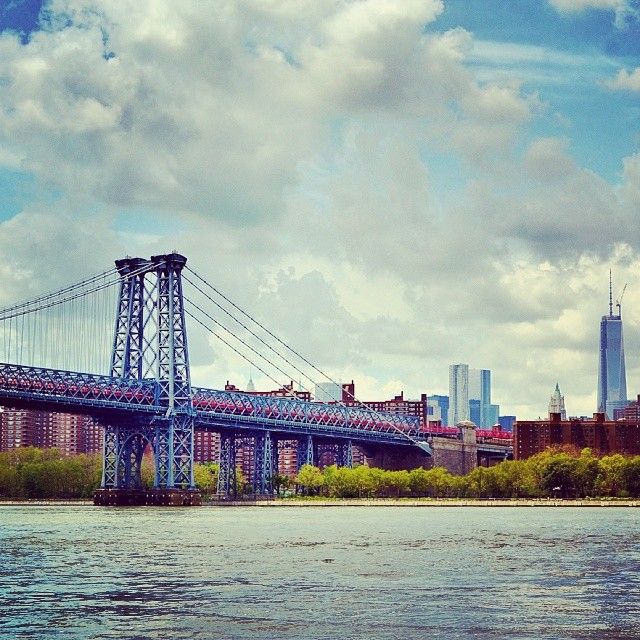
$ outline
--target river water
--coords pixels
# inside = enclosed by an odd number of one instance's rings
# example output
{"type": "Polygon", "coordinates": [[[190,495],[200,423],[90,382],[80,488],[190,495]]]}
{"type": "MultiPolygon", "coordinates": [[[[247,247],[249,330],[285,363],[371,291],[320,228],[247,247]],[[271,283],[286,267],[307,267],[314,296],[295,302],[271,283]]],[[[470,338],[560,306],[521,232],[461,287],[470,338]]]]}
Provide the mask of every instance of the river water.
{"type": "Polygon", "coordinates": [[[440,639],[565,638],[609,640],[640,639],[640,511],[632,508],[450,507],[306,507],[99,508],[87,506],[0,506],[0,639],[12,638],[269,639],[291,638],[440,639]]]}

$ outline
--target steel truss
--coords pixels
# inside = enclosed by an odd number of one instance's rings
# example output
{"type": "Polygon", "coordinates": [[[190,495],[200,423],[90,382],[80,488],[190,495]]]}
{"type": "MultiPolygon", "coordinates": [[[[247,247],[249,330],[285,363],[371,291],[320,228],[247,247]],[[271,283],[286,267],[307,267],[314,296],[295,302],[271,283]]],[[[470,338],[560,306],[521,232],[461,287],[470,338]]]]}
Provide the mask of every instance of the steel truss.
{"type": "Polygon", "coordinates": [[[141,463],[145,448],[149,444],[153,444],[154,438],[152,428],[141,428],[137,425],[108,425],[104,427],[103,470],[101,489],[119,489],[138,490],[143,488],[141,474],[141,463]]]}
{"type": "Polygon", "coordinates": [[[217,490],[218,495],[223,496],[236,496],[238,492],[236,468],[236,441],[235,434],[231,433],[222,433],[220,437],[220,457],[217,490]]]}
{"type": "Polygon", "coordinates": [[[353,456],[352,441],[348,440],[345,442],[341,442],[337,444],[336,462],[337,467],[347,467],[351,468],[353,465],[353,456]]]}
{"type": "MultiPolygon", "coordinates": [[[[264,429],[270,431],[281,439],[298,437],[307,433],[338,440],[346,438],[365,443],[412,445],[395,427],[408,434],[423,440],[428,434],[419,430],[418,418],[411,416],[378,413],[335,405],[209,389],[194,388],[192,392],[195,427],[216,430],[234,428],[249,433],[264,429]]],[[[45,405],[54,409],[98,414],[123,411],[138,416],[149,415],[166,416],[167,404],[161,404],[162,396],[155,378],[134,379],[11,364],[0,363],[0,400],[6,404],[21,403],[45,405]]],[[[176,407],[176,412],[189,412],[183,396],[180,400],[187,408],[176,407]]],[[[177,386],[184,392],[185,384],[181,379],[177,386]]]]}
{"type": "Polygon", "coordinates": [[[277,443],[274,442],[272,435],[269,431],[255,433],[254,439],[254,462],[253,485],[254,493],[261,495],[271,495],[273,492],[273,477],[277,471],[277,443]]]}
{"type": "Polygon", "coordinates": [[[181,275],[186,259],[183,255],[173,254],[152,256],[150,260],[131,258],[115,261],[121,280],[111,364],[111,378],[123,383],[131,379],[148,383],[153,392],[153,407],[163,410],[163,415],[152,416],[144,433],[133,432],[124,425],[117,427],[115,485],[107,484],[113,476],[112,446],[113,434],[106,434],[104,451],[105,457],[102,488],[121,488],[129,490],[139,488],[139,468],[138,453],[143,441],[152,443],[154,453],[155,471],[154,487],[161,489],[193,489],[193,436],[194,422],[181,275]]]}
{"type": "Polygon", "coordinates": [[[305,464],[314,465],[315,460],[317,460],[317,449],[314,445],[314,441],[313,436],[309,435],[297,439],[297,471],[305,464]]]}

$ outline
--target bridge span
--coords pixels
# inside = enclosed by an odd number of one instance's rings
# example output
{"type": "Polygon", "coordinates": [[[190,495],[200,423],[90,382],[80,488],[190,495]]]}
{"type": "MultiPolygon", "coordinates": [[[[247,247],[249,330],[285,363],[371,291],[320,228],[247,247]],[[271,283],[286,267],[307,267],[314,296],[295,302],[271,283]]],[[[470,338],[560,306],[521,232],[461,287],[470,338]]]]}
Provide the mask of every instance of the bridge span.
{"type": "MultiPolygon", "coordinates": [[[[35,342],[24,348],[32,363],[10,361],[0,364],[0,404],[90,414],[104,426],[103,471],[101,487],[95,497],[96,504],[122,504],[141,501],[157,504],[194,504],[200,500],[193,479],[194,428],[220,432],[221,450],[218,492],[224,496],[235,493],[235,456],[237,439],[252,438],[255,464],[254,492],[268,495],[273,492],[272,478],[277,471],[277,440],[296,440],[298,465],[315,462],[319,443],[335,445],[338,465],[351,465],[353,444],[377,451],[385,450],[408,453],[427,462],[432,453],[429,434],[421,426],[417,417],[375,411],[363,405],[347,407],[340,403],[307,402],[297,397],[276,397],[192,387],[186,325],[187,316],[206,328],[213,320],[216,326],[229,330],[183,292],[183,280],[203,293],[207,286],[219,294],[215,288],[191,270],[189,279],[183,275],[187,259],[178,253],[118,260],[114,273],[101,274],[58,291],[0,311],[4,342],[18,344],[21,357],[25,338],[43,334],[35,319],[42,312],[85,301],[85,311],[91,306],[86,300],[98,292],[115,287],[116,315],[107,374],[83,372],[73,367],[34,366],[35,342]],[[140,471],[143,452],[149,444],[153,451],[155,476],[153,491],[143,490],[140,471]]],[[[72,331],[61,346],[65,356],[72,345],[82,341],[72,331]]],[[[257,324],[293,353],[300,356],[259,323],[257,324]]],[[[257,337],[257,333],[233,316],[246,331],[257,337]]],[[[303,358],[315,371],[321,371],[303,358]]]]}

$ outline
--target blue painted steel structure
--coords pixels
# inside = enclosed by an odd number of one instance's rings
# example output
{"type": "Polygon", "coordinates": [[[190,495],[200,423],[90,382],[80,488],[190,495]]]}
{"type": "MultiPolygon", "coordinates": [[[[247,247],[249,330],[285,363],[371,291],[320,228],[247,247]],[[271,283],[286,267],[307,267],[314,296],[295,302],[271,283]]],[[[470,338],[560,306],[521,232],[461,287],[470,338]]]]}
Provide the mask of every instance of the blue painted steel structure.
{"type": "Polygon", "coordinates": [[[194,489],[193,472],[193,427],[221,432],[221,453],[218,492],[227,496],[237,492],[235,473],[236,442],[243,438],[253,439],[255,460],[254,488],[257,493],[272,493],[272,478],[277,468],[278,440],[297,439],[299,465],[317,461],[319,443],[337,445],[337,462],[342,465],[352,464],[352,444],[408,447],[418,442],[427,454],[429,449],[416,417],[397,414],[383,414],[364,408],[349,408],[342,405],[308,402],[295,398],[275,397],[191,387],[181,272],[186,262],[185,256],[174,253],[149,258],[127,258],[116,261],[120,282],[110,372],[110,376],[0,363],[0,403],[90,414],[97,417],[105,427],[102,489],[107,490],[135,490],[141,488],[140,467],[143,451],[148,443],[152,445],[155,462],[155,489],[189,491],[194,489]]]}

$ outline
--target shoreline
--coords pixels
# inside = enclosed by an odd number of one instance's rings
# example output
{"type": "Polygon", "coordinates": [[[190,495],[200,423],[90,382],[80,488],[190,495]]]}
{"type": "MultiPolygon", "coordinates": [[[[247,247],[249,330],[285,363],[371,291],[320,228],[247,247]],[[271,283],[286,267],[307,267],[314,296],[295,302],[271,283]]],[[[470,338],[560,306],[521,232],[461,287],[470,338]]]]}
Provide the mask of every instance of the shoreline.
{"type": "MultiPolygon", "coordinates": [[[[609,508],[640,507],[640,499],[569,499],[565,500],[552,498],[528,499],[408,499],[379,498],[343,499],[299,499],[285,498],[283,499],[269,499],[223,500],[203,501],[202,507],[324,507],[467,507],[605,507],[609,508]]],[[[13,500],[1,499],[0,508],[4,506],[94,506],[92,500],[13,500]]]]}

